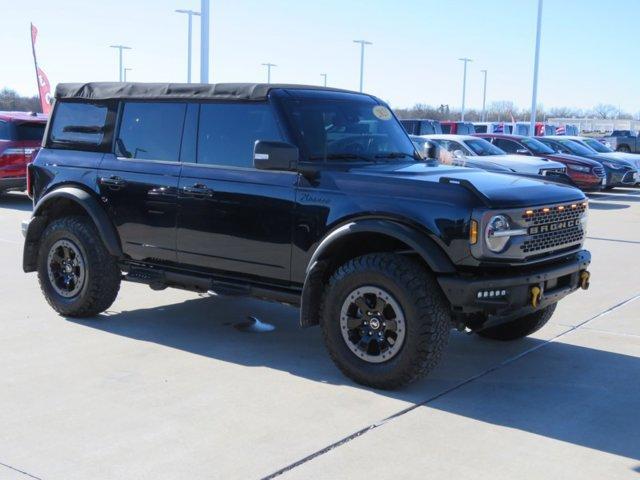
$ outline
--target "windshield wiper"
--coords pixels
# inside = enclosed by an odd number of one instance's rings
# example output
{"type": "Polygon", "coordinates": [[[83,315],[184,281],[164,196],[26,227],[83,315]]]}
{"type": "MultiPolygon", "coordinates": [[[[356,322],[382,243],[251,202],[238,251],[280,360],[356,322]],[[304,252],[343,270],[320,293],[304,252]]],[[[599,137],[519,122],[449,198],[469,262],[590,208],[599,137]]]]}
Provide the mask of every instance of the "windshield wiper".
{"type": "Polygon", "coordinates": [[[350,153],[336,153],[332,154],[328,154],[324,156],[320,155],[317,155],[309,157],[310,160],[356,160],[360,159],[368,161],[373,161],[371,158],[363,155],[350,153]]]}
{"type": "Polygon", "coordinates": [[[415,159],[416,159],[415,155],[413,154],[408,153],[404,152],[389,152],[387,153],[375,155],[375,158],[391,158],[389,159],[402,158],[409,157],[415,159]]]}

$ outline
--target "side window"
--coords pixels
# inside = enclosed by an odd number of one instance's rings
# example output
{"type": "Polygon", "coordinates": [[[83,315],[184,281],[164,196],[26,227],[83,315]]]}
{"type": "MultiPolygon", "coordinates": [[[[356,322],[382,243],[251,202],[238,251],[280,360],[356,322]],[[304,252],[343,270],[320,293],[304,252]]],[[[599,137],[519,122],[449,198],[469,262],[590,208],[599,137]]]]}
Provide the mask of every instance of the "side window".
{"type": "Polygon", "coordinates": [[[487,129],[487,125],[475,125],[475,129],[476,133],[487,133],[488,127],[487,129]]]}
{"type": "Polygon", "coordinates": [[[50,141],[54,144],[70,146],[80,143],[79,150],[84,146],[97,148],[103,141],[105,137],[108,109],[107,105],[100,104],[67,102],[61,102],[56,106],[53,120],[50,131],[50,141]]]}
{"type": "Polygon", "coordinates": [[[283,139],[270,106],[264,103],[203,103],[200,108],[200,116],[198,136],[197,163],[237,167],[253,167],[253,148],[256,140],[282,141],[283,139]]]}
{"type": "Polygon", "coordinates": [[[441,124],[442,133],[445,134],[450,134],[451,132],[451,124],[441,124]]]}
{"type": "Polygon", "coordinates": [[[498,139],[494,139],[493,143],[498,147],[508,153],[515,153],[518,149],[518,145],[514,142],[510,140],[501,139],[497,138],[498,139]]]}
{"type": "Polygon", "coordinates": [[[4,121],[0,121],[0,140],[9,140],[11,139],[9,122],[4,121]]]}
{"type": "Polygon", "coordinates": [[[172,161],[178,161],[180,157],[181,142],[187,104],[183,103],[126,102],[123,106],[119,131],[116,140],[116,154],[121,157],[134,159],[172,161]]]}

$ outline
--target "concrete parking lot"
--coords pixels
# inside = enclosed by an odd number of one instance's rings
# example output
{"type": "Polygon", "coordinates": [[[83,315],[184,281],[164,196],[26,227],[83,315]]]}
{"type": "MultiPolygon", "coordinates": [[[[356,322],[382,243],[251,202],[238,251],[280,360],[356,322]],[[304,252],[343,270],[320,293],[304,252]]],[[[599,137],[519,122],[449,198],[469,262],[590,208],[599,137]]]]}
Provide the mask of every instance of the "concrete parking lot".
{"type": "Polygon", "coordinates": [[[341,375],[326,355],[318,329],[299,330],[296,309],[247,299],[204,297],[176,290],[155,292],[141,285],[123,284],[119,298],[107,314],[88,320],[67,319],[54,314],[41,295],[35,274],[22,273],[20,221],[29,215],[31,204],[21,193],[0,197],[0,479],[254,479],[277,476],[284,479],[341,479],[400,478],[404,479],[639,478],[640,467],[640,190],[623,189],[592,195],[588,245],[593,255],[591,290],[572,295],[562,303],[551,323],[531,338],[507,344],[453,332],[444,361],[431,376],[400,392],[384,392],[361,388],[341,375]],[[251,333],[234,328],[252,314],[277,327],[270,333],[251,333]]]}

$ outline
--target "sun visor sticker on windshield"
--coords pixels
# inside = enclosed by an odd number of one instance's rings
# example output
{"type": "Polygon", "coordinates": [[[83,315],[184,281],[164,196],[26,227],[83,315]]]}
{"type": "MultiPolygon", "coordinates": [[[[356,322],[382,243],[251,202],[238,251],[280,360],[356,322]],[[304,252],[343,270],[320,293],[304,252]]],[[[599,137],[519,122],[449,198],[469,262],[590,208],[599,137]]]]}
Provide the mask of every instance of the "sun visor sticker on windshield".
{"type": "Polygon", "coordinates": [[[379,105],[374,107],[373,108],[373,114],[374,114],[376,118],[386,121],[391,119],[392,117],[391,111],[388,108],[384,106],[379,105]]]}

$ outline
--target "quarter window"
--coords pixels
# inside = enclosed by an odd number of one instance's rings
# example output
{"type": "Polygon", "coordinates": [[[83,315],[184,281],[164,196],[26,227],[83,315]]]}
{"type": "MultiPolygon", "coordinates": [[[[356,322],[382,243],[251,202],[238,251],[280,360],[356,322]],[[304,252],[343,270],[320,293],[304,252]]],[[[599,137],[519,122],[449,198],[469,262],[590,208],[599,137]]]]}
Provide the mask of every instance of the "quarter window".
{"type": "Polygon", "coordinates": [[[201,105],[198,135],[197,163],[239,167],[253,167],[253,150],[256,140],[282,141],[283,139],[269,104],[234,103],[236,104],[211,103],[201,105]]]}
{"type": "Polygon", "coordinates": [[[116,142],[116,154],[121,157],[134,159],[172,161],[178,161],[180,157],[181,142],[187,104],[183,103],[128,102],[124,104],[120,128],[116,142]]]}
{"type": "Polygon", "coordinates": [[[57,105],[51,128],[50,138],[52,142],[65,145],[81,144],[95,147],[101,144],[105,135],[106,123],[108,108],[106,105],[83,103],[78,103],[62,102],[57,105]]]}

